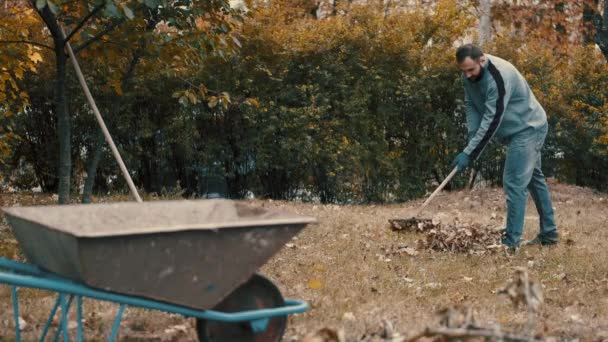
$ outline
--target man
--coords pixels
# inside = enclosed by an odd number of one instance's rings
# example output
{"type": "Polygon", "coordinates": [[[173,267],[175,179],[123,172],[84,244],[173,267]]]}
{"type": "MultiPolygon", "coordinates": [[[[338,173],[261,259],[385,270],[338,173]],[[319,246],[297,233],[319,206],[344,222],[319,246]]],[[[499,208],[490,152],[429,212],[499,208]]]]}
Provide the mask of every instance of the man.
{"type": "Polygon", "coordinates": [[[513,65],[500,58],[486,54],[476,45],[466,44],[457,49],[456,58],[463,75],[466,115],[469,137],[468,145],[456,158],[453,163],[461,173],[466,168],[471,160],[475,160],[482,152],[492,138],[496,137],[507,144],[507,151],[503,174],[503,187],[506,195],[507,209],[506,231],[502,243],[513,251],[519,247],[524,225],[525,210],[529,191],[533,199],[540,217],[540,231],[536,238],[525,244],[551,245],[559,242],[550,195],[541,167],[541,151],[548,129],[546,113],[533,94],[526,81],[513,65]]]}

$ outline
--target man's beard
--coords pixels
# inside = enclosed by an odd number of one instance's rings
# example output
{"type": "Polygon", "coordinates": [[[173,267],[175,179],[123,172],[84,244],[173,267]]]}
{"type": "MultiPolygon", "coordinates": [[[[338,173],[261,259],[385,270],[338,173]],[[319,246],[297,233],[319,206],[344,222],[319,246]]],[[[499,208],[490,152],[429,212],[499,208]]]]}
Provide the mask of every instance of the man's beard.
{"type": "Polygon", "coordinates": [[[483,65],[482,67],[480,63],[480,70],[478,75],[474,76],[473,75],[468,78],[469,81],[472,82],[476,82],[480,80],[483,76],[484,74],[484,70],[483,65]]]}

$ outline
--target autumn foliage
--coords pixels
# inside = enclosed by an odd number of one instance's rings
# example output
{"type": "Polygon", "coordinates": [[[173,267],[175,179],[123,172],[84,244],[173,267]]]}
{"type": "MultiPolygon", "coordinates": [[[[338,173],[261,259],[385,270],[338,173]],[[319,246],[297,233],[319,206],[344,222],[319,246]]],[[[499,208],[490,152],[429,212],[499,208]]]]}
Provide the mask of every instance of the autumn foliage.
{"type": "MultiPolygon", "coordinates": [[[[38,71],[38,63],[42,61],[39,47],[31,45],[0,44],[0,104],[2,104],[0,108],[0,165],[6,167],[6,163],[11,156],[13,143],[15,143],[18,137],[14,132],[14,116],[19,113],[22,109],[30,104],[23,80],[26,73],[33,73],[38,71]]],[[[7,40],[18,41],[30,36],[30,30],[36,21],[32,10],[24,7],[10,7],[0,8],[0,21],[4,24],[0,25],[0,36],[7,40]]],[[[2,182],[4,174],[0,172],[0,180],[2,182]]]]}
{"type": "MultiPolygon", "coordinates": [[[[432,182],[442,180],[454,155],[465,145],[465,136],[462,87],[453,55],[456,44],[475,37],[475,1],[421,1],[407,8],[389,4],[340,2],[331,7],[304,0],[283,0],[248,4],[250,11],[239,17],[216,8],[215,14],[174,21],[136,15],[78,55],[93,93],[137,185],[150,193],[181,189],[187,194],[222,192],[237,198],[248,194],[276,198],[319,199],[324,202],[376,202],[406,200],[423,194],[432,182]]],[[[549,115],[551,129],[543,162],[547,174],[565,181],[606,190],[608,161],[607,61],[593,43],[594,29],[585,18],[585,8],[563,8],[547,5],[510,7],[520,15],[506,17],[508,2],[494,8],[495,39],[484,47],[487,51],[512,61],[524,74],[549,115]]],[[[2,110],[3,130],[13,121],[15,140],[2,132],[2,172],[7,181],[26,187],[40,184],[48,191],[56,191],[56,137],[48,135],[48,127],[56,127],[52,103],[53,64],[53,54],[34,45],[1,43],[0,96],[7,99],[2,110]],[[25,164],[31,166],[30,182],[18,182],[18,171],[25,164]]],[[[73,127],[72,150],[72,191],[84,187],[84,173],[96,191],[124,189],[119,172],[101,137],[72,70],[68,72],[69,113],[73,127]]],[[[30,40],[43,35],[42,27],[33,10],[24,8],[0,24],[0,41],[30,40]]],[[[497,145],[487,151],[476,167],[487,182],[500,183],[503,147],[497,145]]],[[[76,46],[98,31],[89,28],[72,41],[76,46]]],[[[451,183],[453,187],[465,186],[468,179],[462,176],[451,183]]]]}

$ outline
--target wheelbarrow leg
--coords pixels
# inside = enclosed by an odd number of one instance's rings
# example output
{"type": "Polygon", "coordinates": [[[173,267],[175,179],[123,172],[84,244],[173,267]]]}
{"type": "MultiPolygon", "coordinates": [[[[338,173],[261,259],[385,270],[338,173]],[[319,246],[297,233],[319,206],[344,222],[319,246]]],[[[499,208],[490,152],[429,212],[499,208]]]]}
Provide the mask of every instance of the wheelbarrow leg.
{"type": "Polygon", "coordinates": [[[123,313],[125,308],[125,304],[120,304],[120,306],[116,317],[113,326],[111,334],[109,341],[114,342],[116,339],[122,318],[123,313]]]}
{"type": "Polygon", "coordinates": [[[21,341],[20,327],[19,316],[19,309],[18,296],[17,287],[13,286],[11,286],[11,294],[13,305],[13,309],[15,324],[15,333],[16,341],[19,342],[21,341]]]}
{"type": "Polygon", "coordinates": [[[77,340],[78,342],[82,342],[83,341],[83,337],[82,316],[82,298],[81,296],[77,296],[77,340]]]}
{"type": "Polygon", "coordinates": [[[61,294],[58,294],[56,301],[53,307],[45,325],[41,336],[39,340],[40,342],[44,342],[50,328],[53,319],[61,302],[61,294]]]}
{"type": "Polygon", "coordinates": [[[65,294],[60,292],[58,300],[61,304],[62,310],[62,316],[61,320],[60,325],[56,331],[54,336],[53,341],[58,341],[60,333],[63,333],[63,341],[69,341],[68,320],[68,316],[69,310],[74,298],[74,295],[70,295],[68,300],[66,303],[65,294]]]}

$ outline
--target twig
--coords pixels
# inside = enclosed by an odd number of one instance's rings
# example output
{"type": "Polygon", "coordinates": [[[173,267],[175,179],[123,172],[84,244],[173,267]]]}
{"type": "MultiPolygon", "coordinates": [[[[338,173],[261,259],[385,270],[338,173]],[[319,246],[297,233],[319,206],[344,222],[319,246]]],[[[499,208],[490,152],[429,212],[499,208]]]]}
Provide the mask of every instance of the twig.
{"type": "Polygon", "coordinates": [[[102,30],[95,35],[79,45],[74,47],[73,50],[74,54],[78,54],[81,50],[83,50],[100,39],[105,35],[109,33],[116,27],[120,25],[125,21],[124,17],[115,20],[107,26],[102,30]]]}
{"type": "Polygon", "coordinates": [[[54,49],[50,46],[38,42],[26,40],[2,40],[0,43],[5,44],[27,44],[44,48],[52,50],[54,49]]]}
{"type": "Polygon", "coordinates": [[[524,270],[522,275],[524,283],[524,291],[526,302],[527,309],[528,313],[527,329],[527,334],[532,333],[535,323],[535,309],[533,304],[531,300],[530,287],[528,272],[524,270]]]}
{"type": "Polygon", "coordinates": [[[105,2],[102,2],[101,4],[96,7],[83,18],[76,26],[67,36],[65,39],[66,42],[70,41],[70,40],[85,24],[88,20],[94,16],[100,11],[102,10],[105,5],[105,2]]]}
{"type": "Polygon", "coordinates": [[[460,328],[428,328],[423,332],[418,334],[404,341],[413,342],[425,337],[430,337],[439,336],[453,338],[482,337],[489,339],[490,338],[513,342],[533,342],[538,340],[532,337],[517,335],[493,330],[472,328],[468,329],[460,328]]]}

